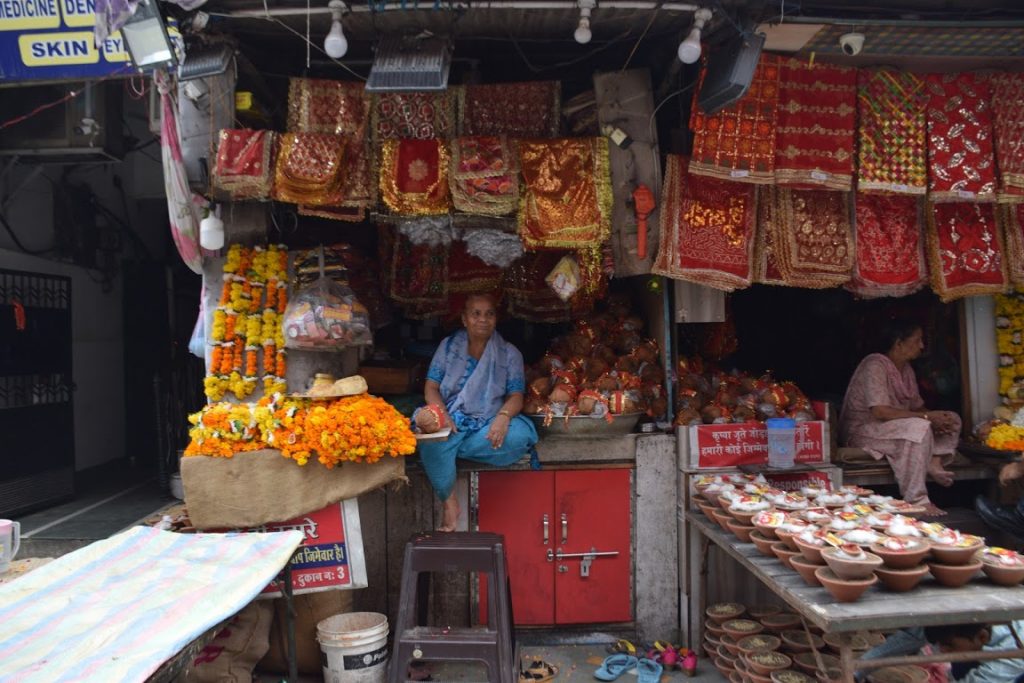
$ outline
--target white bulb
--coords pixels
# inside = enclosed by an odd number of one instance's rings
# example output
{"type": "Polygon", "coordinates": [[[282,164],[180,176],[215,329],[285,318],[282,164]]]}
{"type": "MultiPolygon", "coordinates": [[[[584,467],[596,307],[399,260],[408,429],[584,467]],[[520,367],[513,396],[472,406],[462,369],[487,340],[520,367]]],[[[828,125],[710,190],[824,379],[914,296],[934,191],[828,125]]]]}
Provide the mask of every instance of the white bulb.
{"type": "Polygon", "coordinates": [[[340,20],[334,20],[330,31],[326,37],[324,43],[324,49],[328,56],[334,59],[339,59],[345,55],[348,48],[348,44],[343,32],[340,20]]]}
{"type": "Polygon", "coordinates": [[[205,249],[210,250],[219,250],[224,246],[225,240],[224,222],[212,212],[200,221],[200,246],[205,249]]]}
{"type": "Polygon", "coordinates": [[[693,64],[699,60],[702,52],[702,48],[700,40],[700,29],[694,28],[685,40],[681,42],[678,48],[678,57],[680,61],[686,64],[693,64]]]}
{"type": "Polygon", "coordinates": [[[592,37],[592,33],[589,27],[589,19],[581,18],[578,27],[574,33],[574,38],[577,43],[584,44],[589,43],[592,37]]]}

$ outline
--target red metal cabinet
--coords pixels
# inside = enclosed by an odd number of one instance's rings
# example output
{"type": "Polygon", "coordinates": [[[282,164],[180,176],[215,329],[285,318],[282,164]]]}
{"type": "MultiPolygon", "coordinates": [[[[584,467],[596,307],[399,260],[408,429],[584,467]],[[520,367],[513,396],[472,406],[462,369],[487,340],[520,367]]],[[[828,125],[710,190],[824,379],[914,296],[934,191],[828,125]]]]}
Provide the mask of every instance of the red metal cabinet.
{"type": "MultiPolygon", "coordinates": [[[[605,469],[601,470],[512,471],[483,472],[479,474],[479,530],[504,533],[512,587],[512,599],[515,622],[520,625],[550,625],[632,621],[631,494],[630,469],[605,469]]],[[[481,586],[481,615],[486,615],[486,588],[481,586]]]]}

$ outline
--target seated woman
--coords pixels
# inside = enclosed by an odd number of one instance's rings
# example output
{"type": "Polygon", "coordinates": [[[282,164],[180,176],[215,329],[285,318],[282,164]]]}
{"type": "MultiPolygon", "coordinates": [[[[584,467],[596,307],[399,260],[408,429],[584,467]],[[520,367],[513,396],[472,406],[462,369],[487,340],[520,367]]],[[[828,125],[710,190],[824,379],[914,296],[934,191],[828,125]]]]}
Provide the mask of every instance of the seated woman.
{"type": "Polygon", "coordinates": [[[928,410],[925,406],[910,362],[919,356],[924,347],[921,326],[905,321],[893,321],[884,328],[882,334],[886,352],[870,354],[862,360],[851,379],[845,398],[840,421],[840,437],[844,445],[861,448],[877,459],[887,458],[893,470],[902,495],[910,503],[923,505],[932,514],[944,514],[928,498],[925,480],[928,474],[942,486],[951,486],[953,475],[944,466],[952,457],[958,442],[961,425],[961,419],[953,412],[928,410]]]}
{"type": "Polygon", "coordinates": [[[424,394],[427,404],[442,408],[452,432],[447,441],[421,443],[419,449],[421,460],[437,496],[444,502],[443,522],[439,530],[452,532],[455,528],[460,509],[453,490],[456,474],[456,457],[498,466],[510,465],[532,450],[539,438],[532,422],[520,414],[525,388],[524,366],[521,353],[496,332],[497,311],[494,301],[488,295],[470,295],[461,319],[465,328],[442,340],[432,360],[425,384],[424,394]]]}

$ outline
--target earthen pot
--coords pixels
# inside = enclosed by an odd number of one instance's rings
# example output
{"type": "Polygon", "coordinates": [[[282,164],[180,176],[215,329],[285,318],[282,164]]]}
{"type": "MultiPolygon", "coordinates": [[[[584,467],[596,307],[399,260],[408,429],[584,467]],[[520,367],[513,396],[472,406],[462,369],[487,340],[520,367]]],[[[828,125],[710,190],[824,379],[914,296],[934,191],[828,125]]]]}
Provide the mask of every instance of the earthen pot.
{"type": "Polygon", "coordinates": [[[723,676],[727,678],[736,670],[732,663],[720,657],[715,657],[713,661],[715,666],[723,676]]]}
{"type": "Polygon", "coordinates": [[[780,633],[783,631],[796,628],[800,623],[800,616],[786,611],[779,614],[765,617],[760,620],[765,627],[767,632],[774,633],[780,633]]]}
{"type": "MultiPolygon", "coordinates": [[[[818,666],[817,661],[813,652],[802,652],[804,653],[794,654],[792,658],[797,669],[810,675],[815,675],[818,671],[818,666]]],[[[836,656],[825,653],[818,653],[826,670],[840,667],[840,659],[836,656]]]]}
{"type": "Polygon", "coordinates": [[[808,561],[805,557],[797,555],[790,559],[790,564],[791,568],[798,572],[808,586],[822,586],[815,575],[815,571],[823,565],[808,561]]]}
{"type": "Polygon", "coordinates": [[[868,673],[867,679],[869,683],[924,683],[929,680],[929,673],[924,669],[920,667],[912,665],[905,665],[903,666],[884,667],[868,673]]]}
{"type": "Polygon", "coordinates": [[[830,568],[839,579],[858,580],[872,577],[874,570],[883,565],[882,558],[872,553],[863,552],[863,557],[856,559],[843,556],[841,549],[829,547],[822,550],[821,555],[830,568]]]}
{"type": "Polygon", "coordinates": [[[747,683],[747,677],[737,671],[733,671],[728,677],[729,683],[747,683]]]}
{"type": "Polygon", "coordinates": [[[798,535],[780,528],[775,530],[777,538],[793,551],[800,551],[795,541],[795,536],[798,535]]]}
{"type": "Polygon", "coordinates": [[[827,667],[825,671],[816,670],[815,675],[818,683],[844,683],[843,671],[838,667],[827,667]]]}
{"type": "Polygon", "coordinates": [[[721,636],[725,634],[724,628],[721,628],[721,623],[716,623],[710,619],[705,622],[705,631],[710,633],[714,636],[717,641],[721,636]]]}
{"type": "Polygon", "coordinates": [[[713,521],[715,521],[713,517],[713,511],[719,509],[714,505],[706,502],[696,501],[697,506],[705,516],[713,521]]]}
{"type": "MultiPolygon", "coordinates": [[[[810,641],[808,641],[807,633],[803,630],[799,629],[790,629],[782,632],[781,636],[783,643],[783,649],[788,652],[793,653],[809,652],[812,648],[820,650],[824,647],[824,642],[821,637],[812,633],[810,641]]],[[[827,570],[827,568],[823,567],[819,569],[827,570]]]]}
{"type": "Polygon", "coordinates": [[[759,634],[764,630],[764,626],[760,623],[754,620],[748,619],[735,619],[722,623],[727,635],[736,640],[738,646],[738,641],[748,636],[759,634]]]}
{"type": "Polygon", "coordinates": [[[748,614],[750,618],[762,621],[766,617],[773,616],[782,613],[782,608],[776,605],[756,605],[748,607],[748,614]]]}
{"type": "Polygon", "coordinates": [[[711,512],[714,519],[723,530],[729,532],[728,523],[735,520],[734,519],[731,514],[724,510],[719,509],[711,512]]]}
{"type": "Polygon", "coordinates": [[[825,564],[822,554],[822,550],[825,546],[808,544],[798,536],[794,536],[794,540],[803,557],[810,562],[819,566],[825,564]]]}
{"type": "Polygon", "coordinates": [[[761,675],[756,673],[750,670],[748,673],[750,683],[773,683],[772,679],[768,676],[761,675]]]}
{"type": "Polygon", "coordinates": [[[739,655],[738,650],[734,643],[732,648],[723,642],[719,647],[717,651],[717,655],[718,657],[727,661],[735,667],[735,662],[739,655]],[[736,649],[737,653],[733,654],[732,649],[736,649]]]}
{"type": "Polygon", "coordinates": [[[736,640],[728,634],[723,634],[720,638],[721,646],[728,652],[727,659],[734,659],[739,656],[740,651],[736,640]]]}
{"type": "Polygon", "coordinates": [[[1024,564],[1008,565],[1003,565],[982,559],[982,570],[989,578],[993,583],[1003,586],[1014,586],[1020,584],[1024,579],[1024,564]]]}
{"type": "Polygon", "coordinates": [[[923,564],[910,568],[901,568],[881,567],[875,570],[875,574],[887,590],[894,592],[905,592],[914,589],[929,571],[928,566],[923,564]]]}
{"type": "Polygon", "coordinates": [[[982,548],[984,544],[982,539],[976,537],[976,542],[968,546],[956,546],[944,545],[936,543],[931,543],[931,553],[935,562],[944,565],[965,565],[973,563],[974,555],[982,548]]]}
{"type": "MultiPolygon", "coordinates": [[[[738,509],[731,507],[728,510],[739,523],[746,525],[753,525],[752,518],[760,512],[766,511],[764,510],[758,510],[754,511],[738,509]]],[[[772,508],[766,508],[769,512],[772,508]]]]}
{"type": "Polygon", "coordinates": [[[935,562],[928,563],[929,568],[936,581],[941,585],[954,588],[966,585],[977,573],[982,567],[982,562],[978,561],[973,563],[952,565],[935,562]]]}
{"type": "Polygon", "coordinates": [[[719,495],[716,499],[716,501],[722,510],[728,510],[732,503],[731,499],[723,495],[719,495]]]}
{"type": "Polygon", "coordinates": [[[791,658],[781,652],[773,651],[767,651],[749,654],[745,659],[752,672],[762,676],[769,676],[772,672],[789,668],[792,664],[791,658]]]}
{"type": "Polygon", "coordinates": [[[773,544],[771,548],[776,557],[786,566],[792,569],[790,562],[791,558],[800,554],[799,551],[790,548],[780,541],[773,544]]]}
{"type": "Polygon", "coordinates": [[[878,578],[873,574],[866,578],[853,580],[840,578],[829,567],[821,567],[816,570],[815,575],[822,584],[838,602],[855,602],[869,587],[878,582],[878,578]]]}
{"type": "Polygon", "coordinates": [[[760,524],[755,521],[756,515],[752,522],[755,526],[765,537],[774,539],[778,538],[776,533],[777,529],[777,526],[766,525],[764,524],[760,524]]]}
{"type": "MultiPolygon", "coordinates": [[[[868,636],[869,632],[861,631],[849,635],[849,643],[852,651],[856,653],[868,650],[872,645],[868,636]]],[[[838,655],[841,651],[842,637],[838,634],[827,634],[823,636],[823,640],[830,650],[838,655]]]]}
{"type": "Polygon", "coordinates": [[[766,538],[761,531],[756,530],[756,526],[754,531],[750,535],[750,541],[756,546],[758,551],[763,555],[770,557],[774,557],[775,556],[770,547],[778,540],[770,538],[766,538]]]}
{"type": "Polygon", "coordinates": [[[777,650],[781,645],[781,638],[770,634],[758,633],[758,634],[747,636],[739,640],[737,643],[740,648],[741,652],[744,656],[759,652],[777,650]]]}
{"type": "MultiPolygon", "coordinates": [[[[728,602],[723,602],[708,606],[705,612],[706,616],[715,624],[720,628],[723,622],[738,618],[746,612],[746,608],[742,603],[728,602]]],[[[725,633],[722,629],[718,634],[725,633]]]]}
{"type": "Polygon", "coordinates": [[[751,525],[746,525],[735,521],[731,521],[726,524],[731,532],[742,542],[747,543],[751,542],[751,532],[755,531],[755,527],[751,525]]]}
{"type": "Polygon", "coordinates": [[[902,540],[911,545],[905,550],[896,550],[884,547],[881,542],[870,545],[870,551],[882,558],[886,567],[894,569],[910,569],[918,566],[930,552],[931,545],[927,540],[907,538],[902,540]]]}
{"type": "Polygon", "coordinates": [[[771,680],[775,683],[816,683],[814,679],[801,672],[790,669],[786,670],[776,671],[771,674],[771,680]]]}

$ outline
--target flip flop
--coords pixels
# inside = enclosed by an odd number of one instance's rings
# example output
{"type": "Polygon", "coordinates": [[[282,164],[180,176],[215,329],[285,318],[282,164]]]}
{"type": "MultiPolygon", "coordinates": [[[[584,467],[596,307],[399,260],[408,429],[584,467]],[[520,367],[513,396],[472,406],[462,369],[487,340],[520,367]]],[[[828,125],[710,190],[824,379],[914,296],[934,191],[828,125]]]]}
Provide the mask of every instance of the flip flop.
{"type": "Polygon", "coordinates": [[[637,648],[631,641],[624,639],[620,639],[608,646],[605,650],[610,654],[626,654],[632,656],[637,656],[637,648]]]}
{"type": "Polygon", "coordinates": [[[519,679],[519,683],[544,683],[552,680],[558,675],[558,667],[550,664],[540,659],[534,659],[527,669],[520,671],[519,679]]]}
{"type": "Polygon", "coordinates": [[[602,681],[613,681],[617,679],[625,672],[637,667],[638,660],[635,656],[623,654],[615,654],[606,658],[598,669],[594,673],[594,677],[602,681]]]}
{"type": "Polygon", "coordinates": [[[659,683],[663,669],[662,665],[650,659],[644,658],[637,661],[638,683],[659,683]]]}

